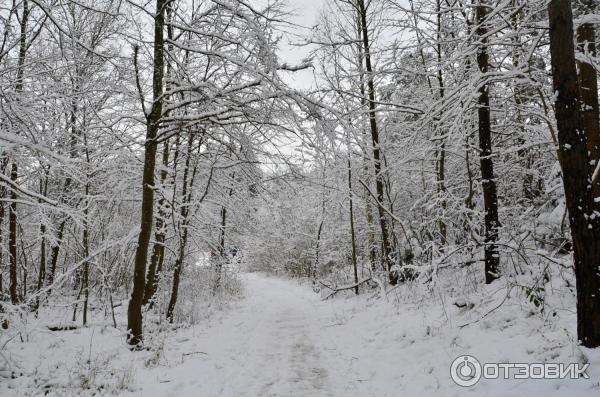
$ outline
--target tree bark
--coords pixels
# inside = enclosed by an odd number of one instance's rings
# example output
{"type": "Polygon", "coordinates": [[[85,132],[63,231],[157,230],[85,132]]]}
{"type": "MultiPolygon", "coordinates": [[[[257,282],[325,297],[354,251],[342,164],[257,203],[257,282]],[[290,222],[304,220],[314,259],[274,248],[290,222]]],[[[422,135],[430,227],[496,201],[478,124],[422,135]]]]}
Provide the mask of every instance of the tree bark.
{"type": "MultiPolygon", "coordinates": [[[[213,289],[213,294],[217,292],[217,291],[220,286],[220,282],[222,274],[222,268],[223,262],[226,258],[225,240],[226,234],[227,210],[226,206],[224,204],[221,209],[221,225],[219,243],[219,249],[220,257],[216,264],[215,275],[215,281],[213,289]]],[[[231,197],[233,194],[233,187],[230,187],[228,196],[231,197]]],[[[235,177],[235,173],[231,173],[231,179],[233,183],[235,177]]]]}
{"type": "Polygon", "coordinates": [[[573,29],[573,18],[570,0],[552,0],[548,5],[549,18],[551,59],[554,91],[557,95],[555,105],[559,147],[558,154],[561,168],[573,244],[574,265],[577,289],[577,326],[578,338],[583,345],[590,348],[600,346],[600,289],[600,274],[598,270],[600,263],[600,218],[595,215],[592,188],[590,183],[591,171],[589,164],[590,159],[580,111],[581,107],[580,91],[577,82],[573,29]]]}
{"type": "MultiPolygon", "coordinates": [[[[0,248],[3,240],[3,226],[5,215],[5,208],[3,200],[6,194],[6,188],[3,183],[0,187],[0,248]]],[[[2,275],[4,268],[4,264],[3,249],[0,249],[0,301],[2,301],[4,297],[4,287],[3,282],[2,275]]],[[[8,163],[8,157],[3,153],[0,159],[0,174],[4,176],[8,163]]],[[[0,313],[2,309],[0,305],[0,313]]]]}
{"type": "Polygon", "coordinates": [[[396,274],[392,271],[393,262],[390,257],[390,247],[389,236],[385,212],[382,207],[384,202],[384,177],[382,171],[382,164],[380,150],[379,134],[377,124],[376,115],[375,92],[373,70],[371,62],[371,57],[367,21],[367,13],[364,0],[357,0],[357,5],[359,16],[363,46],[367,80],[367,84],[369,115],[369,122],[370,126],[373,150],[373,156],[375,172],[378,214],[382,237],[382,256],[381,258],[383,266],[389,272],[389,281],[391,285],[397,284],[398,278],[396,274]]]}
{"type": "Polygon", "coordinates": [[[140,225],[140,230],[134,263],[133,287],[128,308],[128,331],[127,342],[131,345],[140,345],[143,340],[143,329],[142,304],[144,295],[148,249],[153,223],[154,189],[154,176],[156,157],[156,138],[162,113],[164,64],[164,13],[168,0],[156,0],[156,13],[154,17],[154,36],[153,87],[153,100],[150,114],[147,117],[147,126],[144,155],[144,161],[142,187],[142,203],[140,225]]]}
{"type": "Polygon", "coordinates": [[[489,66],[489,58],[487,44],[487,38],[488,30],[486,21],[490,7],[486,0],[481,0],[476,9],[478,47],[477,60],[483,81],[479,89],[478,106],[480,162],[484,200],[485,220],[484,256],[485,260],[485,280],[488,285],[499,277],[499,256],[497,244],[499,223],[498,218],[498,206],[497,193],[492,156],[491,125],[489,89],[489,83],[486,76],[489,66]]]}
{"type": "MultiPolygon", "coordinates": [[[[597,74],[595,68],[589,63],[583,61],[579,63],[579,73],[578,77],[581,100],[581,115],[587,142],[587,146],[590,157],[590,162],[592,173],[600,160],[600,129],[597,74]]],[[[579,51],[592,57],[596,57],[596,34],[594,24],[587,22],[578,27],[577,32],[577,41],[579,51]]],[[[593,0],[580,0],[581,7],[584,15],[593,13],[596,7],[597,1],[593,0]]],[[[595,198],[600,197],[600,177],[593,185],[592,193],[595,198]]],[[[596,210],[600,212],[600,200],[595,205],[596,210]]]]}
{"type": "MultiPolygon", "coordinates": [[[[441,200],[441,206],[443,210],[443,216],[445,217],[447,207],[446,194],[445,172],[446,162],[446,150],[445,146],[446,142],[446,138],[442,137],[437,151],[436,149],[436,173],[438,194],[442,195],[441,200]]],[[[444,79],[442,69],[442,49],[441,45],[442,41],[442,25],[441,0],[437,0],[436,4],[437,20],[436,30],[437,42],[436,48],[437,62],[437,73],[438,91],[439,99],[443,99],[445,94],[444,79]]],[[[438,223],[440,235],[440,240],[442,247],[447,246],[447,226],[442,217],[438,223]]]]}
{"type": "MultiPolygon", "coordinates": [[[[166,201],[163,193],[158,202],[158,215],[156,219],[155,232],[155,242],[154,244],[147,276],[144,294],[143,305],[150,303],[158,287],[158,278],[162,270],[162,266],[164,258],[165,246],[166,224],[165,220],[167,216],[166,201]]],[[[163,187],[168,176],[168,170],[170,151],[170,147],[169,138],[163,142],[162,163],[162,169],[160,175],[160,186],[163,187]]],[[[173,41],[173,12],[171,4],[167,4],[165,12],[167,20],[166,22],[167,38],[173,41]]],[[[167,67],[167,80],[170,81],[172,77],[172,68],[168,62],[167,67]]],[[[173,44],[169,43],[167,48],[171,52],[173,49],[173,44]]],[[[167,83],[167,92],[169,89],[169,83],[167,83]]],[[[166,111],[166,116],[170,113],[166,111]]]]}
{"type": "MultiPolygon", "coordinates": [[[[50,267],[50,271],[47,278],[47,285],[51,286],[54,281],[59,254],[61,245],[63,241],[65,227],[67,220],[66,218],[61,221],[58,230],[57,239],[56,244],[52,246],[51,250],[50,267]]],[[[50,294],[50,289],[47,293],[50,294]]],[[[70,178],[67,180],[70,181],[70,178]]]]}
{"type": "MultiPolygon", "coordinates": [[[[16,202],[17,198],[16,189],[12,188],[10,195],[11,202],[9,206],[9,256],[10,260],[9,265],[9,291],[10,299],[12,304],[16,304],[19,302],[17,291],[18,286],[17,273],[17,206],[16,202]]],[[[16,183],[17,179],[17,170],[16,159],[13,159],[10,176],[13,183],[16,183]]]]}
{"type": "MultiPolygon", "coordinates": [[[[157,270],[158,264],[162,262],[164,256],[165,246],[165,220],[167,215],[165,206],[166,204],[164,197],[161,197],[158,202],[158,215],[156,218],[155,244],[154,242],[145,288],[143,304],[145,305],[149,303],[157,289],[159,272],[163,268],[157,270]]],[[[166,140],[163,144],[162,164],[163,168],[160,175],[161,186],[163,187],[168,174],[167,170],[169,158],[169,142],[166,140]]]]}
{"type": "Polygon", "coordinates": [[[178,255],[175,263],[173,275],[172,289],[167,311],[166,317],[171,324],[173,320],[174,309],[178,298],[178,292],[183,265],[188,236],[188,227],[189,201],[191,197],[188,191],[188,180],[193,141],[193,134],[189,132],[188,139],[188,145],[182,184],[182,202],[180,210],[181,224],[182,234],[180,240],[178,255]]]}
{"type": "Polygon", "coordinates": [[[86,165],[88,172],[86,175],[85,194],[85,198],[83,214],[84,216],[83,223],[82,244],[83,248],[84,264],[82,280],[82,286],[84,294],[83,315],[83,326],[86,326],[87,322],[89,297],[89,278],[90,266],[88,258],[89,258],[89,194],[90,186],[89,163],[90,165],[89,151],[87,145],[87,140],[85,140],[86,165]]]}
{"type": "MultiPolygon", "coordinates": [[[[371,197],[369,193],[365,191],[365,209],[368,228],[367,235],[367,246],[371,271],[376,272],[376,255],[375,230],[372,207],[371,206],[371,197]]],[[[361,107],[363,109],[366,103],[364,76],[365,75],[363,66],[364,54],[362,43],[358,43],[357,46],[358,59],[357,59],[360,83],[359,83],[361,107]]],[[[369,172],[370,174],[368,162],[369,163],[367,134],[365,130],[362,131],[363,140],[362,148],[363,152],[363,170],[367,181],[370,181],[369,172]]],[[[356,28],[359,36],[362,38],[361,19],[357,12],[356,28]]]]}
{"type": "MultiPolygon", "coordinates": [[[[320,256],[320,250],[321,238],[325,217],[325,198],[324,193],[322,193],[321,202],[321,214],[317,231],[315,249],[315,256],[313,265],[307,269],[307,276],[313,279],[313,283],[317,278],[320,256]]],[[[325,174],[325,168],[323,168],[323,177],[325,174]]]]}
{"type": "MultiPolygon", "coordinates": [[[[41,291],[45,283],[46,269],[46,225],[43,219],[40,223],[40,236],[41,234],[40,253],[38,275],[37,292],[41,291]]],[[[48,169],[46,169],[45,178],[44,182],[40,181],[40,194],[44,196],[48,195],[47,194],[48,180],[48,169]]],[[[39,307],[40,298],[39,295],[36,299],[35,307],[36,313],[39,307]]],[[[41,203],[41,199],[39,202],[41,203]]]]}
{"type": "Polygon", "coordinates": [[[348,147],[348,158],[347,162],[348,168],[348,180],[349,202],[349,210],[351,242],[351,254],[352,264],[354,279],[356,285],[355,290],[355,294],[358,295],[359,293],[357,264],[356,245],[355,233],[354,220],[353,199],[352,184],[352,175],[350,155],[350,147],[348,147]]]}

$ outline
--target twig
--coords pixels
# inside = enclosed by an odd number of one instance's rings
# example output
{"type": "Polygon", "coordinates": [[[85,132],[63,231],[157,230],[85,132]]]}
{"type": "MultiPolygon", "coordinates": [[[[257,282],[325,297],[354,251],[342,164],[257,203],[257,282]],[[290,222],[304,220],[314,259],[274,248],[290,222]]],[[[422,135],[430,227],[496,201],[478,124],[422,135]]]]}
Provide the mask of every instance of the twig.
{"type": "Polygon", "coordinates": [[[368,277],[356,283],[335,288],[332,288],[328,286],[320,281],[319,282],[323,285],[332,290],[332,292],[327,295],[327,296],[322,299],[326,300],[334,295],[338,292],[355,288],[371,280],[373,278],[369,277],[368,277]]]}
{"type": "Polygon", "coordinates": [[[461,325],[459,325],[460,330],[461,329],[469,325],[475,324],[476,323],[482,320],[490,314],[502,306],[508,298],[513,287],[512,285],[507,292],[507,293],[503,300],[496,306],[487,312],[482,316],[478,319],[474,321],[461,325]]]}

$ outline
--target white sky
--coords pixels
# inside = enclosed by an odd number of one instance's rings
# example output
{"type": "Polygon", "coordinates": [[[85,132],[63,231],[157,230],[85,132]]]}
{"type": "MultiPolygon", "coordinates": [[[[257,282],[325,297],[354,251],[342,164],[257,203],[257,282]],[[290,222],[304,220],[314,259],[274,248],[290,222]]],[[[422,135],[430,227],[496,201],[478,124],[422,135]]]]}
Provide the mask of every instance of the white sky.
{"type": "MultiPolygon", "coordinates": [[[[304,0],[298,1],[288,0],[288,7],[292,10],[294,15],[289,19],[292,23],[303,26],[292,30],[292,34],[282,39],[279,52],[280,62],[292,65],[300,64],[309,54],[310,48],[291,45],[289,43],[296,43],[301,41],[301,37],[293,37],[296,35],[308,36],[312,27],[316,25],[320,13],[326,1],[327,0],[304,0]]],[[[285,74],[286,81],[295,88],[300,89],[309,88],[314,85],[313,69],[306,69],[304,70],[285,74]]]]}

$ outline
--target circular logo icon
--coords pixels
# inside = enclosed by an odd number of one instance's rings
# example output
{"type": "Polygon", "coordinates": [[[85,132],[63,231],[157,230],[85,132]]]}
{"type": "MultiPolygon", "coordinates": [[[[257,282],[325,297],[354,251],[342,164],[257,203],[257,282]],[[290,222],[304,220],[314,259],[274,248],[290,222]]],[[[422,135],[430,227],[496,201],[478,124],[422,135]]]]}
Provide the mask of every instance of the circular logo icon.
{"type": "Polygon", "coordinates": [[[482,375],[482,367],[479,361],[475,357],[468,355],[458,356],[452,363],[450,370],[450,374],[453,381],[460,386],[467,387],[475,385],[480,379],[482,375]]]}

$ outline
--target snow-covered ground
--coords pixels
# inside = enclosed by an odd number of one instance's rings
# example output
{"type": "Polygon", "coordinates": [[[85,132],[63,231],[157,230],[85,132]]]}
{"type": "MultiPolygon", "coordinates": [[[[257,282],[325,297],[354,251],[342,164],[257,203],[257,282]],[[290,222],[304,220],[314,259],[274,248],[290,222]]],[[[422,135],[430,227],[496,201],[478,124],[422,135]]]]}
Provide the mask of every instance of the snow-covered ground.
{"type": "Polygon", "coordinates": [[[12,340],[2,353],[9,356],[18,377],[8,380],[0,376],[0,396],[50,395],[61,396],[76,395],[171,396],[176,397],[249,396],[358,396],[526,396],[597,396],[600,392],[600,354],[596,351],[579,349],[570,339],[574,331],[574,314],[567,311],[548,315],[561,319],[550,324],[548,320],[524,310],[520,302],[501,298],[507,292],[499,290],[501,306],[484,317],[496,305],[492,298],[473,307],[460,308],[449,302],[397,302],[403,297],[390,292],[386,300],[367,293],[359,297],[338,297],[324,301],[308,287],[293,281],[255,274],[242,275],[245,286],[245,297],[200,324],[156,334],[150,337],[150,351],[129,352],[123,342],[124,314],[120,312],[119,328],[99,324],[71,331],[40,331],[41,327],[23,336],[29,343],[12,340]],[[456,386],[450,378],[450,363],[460,354],[472,354],[482,362],[557,362],[590,361],[589,380],[482,380],[471,388],[456,386]]]}

